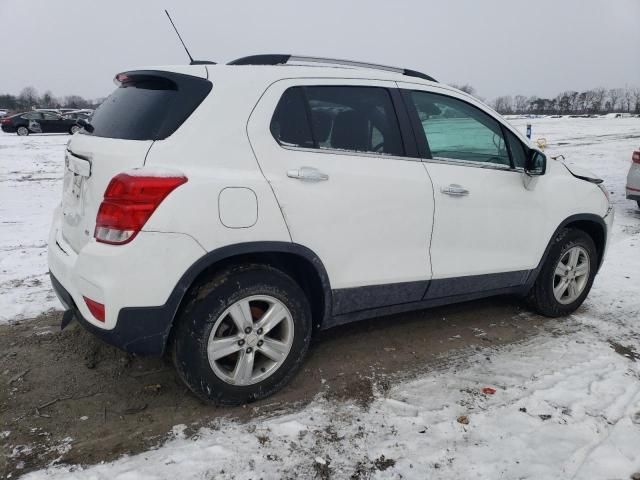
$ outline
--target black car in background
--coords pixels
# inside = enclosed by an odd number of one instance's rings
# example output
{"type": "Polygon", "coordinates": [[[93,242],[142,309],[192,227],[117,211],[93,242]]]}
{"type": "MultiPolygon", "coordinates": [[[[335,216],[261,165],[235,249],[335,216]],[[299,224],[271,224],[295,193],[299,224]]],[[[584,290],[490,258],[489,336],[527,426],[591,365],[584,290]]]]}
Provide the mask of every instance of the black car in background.
{"type": "Polygon", "coordinates": [[[77,123],[78,118],[70,115],[61,115],[55,112],[37,111],[21,113],[0,119],[0,126],[3,131],[9,133],[16,133],[21,136],[25,136],[31,133],[74,133],[81,128],[77,123]]]}

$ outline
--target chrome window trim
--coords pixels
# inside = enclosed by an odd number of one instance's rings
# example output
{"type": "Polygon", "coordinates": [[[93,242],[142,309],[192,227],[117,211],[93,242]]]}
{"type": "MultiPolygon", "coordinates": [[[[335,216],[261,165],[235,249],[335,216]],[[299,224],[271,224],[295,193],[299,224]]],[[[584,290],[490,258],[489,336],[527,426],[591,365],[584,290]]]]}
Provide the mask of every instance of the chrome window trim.
{"type": "Polygon", "coordinates": [[[434,157],[429,159],[420,159],[424,162],[428,163],[449,164],[453,165],[477,168],[489,169],[508,172],[515,172],[520,173],[524,172],[524,169],[520,167],[513,168],[508,165],[493,163],[486,163],[467,160],[455,159],[444,157],[434,157]]]}
{"type": "Polygon", "coordinates": [[[291,145],[283,144],[274,139],[274,140],[282,149],[310,153],[332,154],[336,155],[357,156],[373,158],[380,158],[394,160],[420,162],[424,160],[423,158],[404,156],[400,156],[382,153],[345,150],[326,148],[303,147],[291,145]]]}

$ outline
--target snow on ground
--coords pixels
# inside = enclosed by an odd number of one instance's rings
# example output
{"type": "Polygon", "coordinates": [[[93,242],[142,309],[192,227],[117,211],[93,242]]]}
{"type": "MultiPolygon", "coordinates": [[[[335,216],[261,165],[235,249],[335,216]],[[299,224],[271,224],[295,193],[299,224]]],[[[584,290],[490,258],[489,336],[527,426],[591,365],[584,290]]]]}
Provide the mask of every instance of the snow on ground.
{"type": "Polygon", "coordinates": [[[47,272],[46,245],[52,213],[62,194],[62,178],[64,171],[64,148],[70,137],[66,135],[35,135],[24,137],[0,132],[0,324],[11,320],[32,317],[53,308],[61,308],[51,288],[47,272]]]}
{"type": "MultiPolygon", "coordinates": [[[[640,146],[640,119],[537,119],[512,121],[523,131],[527,122],[533,123],[533,137],[545,136],[550,156],[563,153],[568,161],[591,170],[605,179],[618,213],[607,259],[583,308],[569,318],[555,322],[524,343],[480,351],[463,361],[454,361],[439,370],[399,384],[380,395],[367,407],[319,398],[304,408],[270,418],[257,418],[245,424],[224,419],[188,438],[184,433],[185,426],[176,426],[171,440],[159,448],[107,464],[85,467],[55,467],[28,475],[27,479],[107,479],[111,480],[171,478],[435,478],[626,479],[640,468],[640,352],[640,212],[624,196],[624,183],[632,150],[640,146]],[[485,385],[496,388],[493,396],[480,391],[485,385]],[[466,415],[467,424],[456,420],[466,415]]],[[[0,183],[11,188],[0,191],[1,227],[0,309],[6,320],[8,308],[25,317],[54,305],[47,286],[30,286],[29,279],[41,278],[46,270],[44,247],[48,219],[60,189],[59,182],[43,178],[61,178],[62,150],[67,137],[36,137],[8,139],[0,135],[0,183]],[[41,180],[19,182],[22,175],[40,176],[41,180]],[[37,255],[37,260],[21,263],[30,253],[37,255]],[[23,252],[10,260],[5,252],[23,252]],[[18,149],[19,141],[29,146],[30,150],[18,149]],[[8,227],[4,219],[18,223],[8,227]]]]}

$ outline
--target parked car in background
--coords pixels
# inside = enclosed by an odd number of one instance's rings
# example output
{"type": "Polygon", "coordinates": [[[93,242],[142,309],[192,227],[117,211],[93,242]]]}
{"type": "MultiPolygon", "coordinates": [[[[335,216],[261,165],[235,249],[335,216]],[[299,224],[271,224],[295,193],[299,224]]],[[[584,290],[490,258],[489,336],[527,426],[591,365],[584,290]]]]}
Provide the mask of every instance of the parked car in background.
{"type": "Polygon", "coordinates": [[[71,111],[63,114],[63,117],[66,119],[80,120],[81,119],[87,121],[89,121],[90,118],[93,113],[93,110],[84,109],[82,110],[71,111]]]}
{"type": "Polygon", "coordinates": [[[627,176],[626,193],[626,198],[628,199],[635,200],[640,208],[640,148],[632,153],[632,162],[627,176]]]}
{"type": "Polygon", "coordinates": [[[8,114],[8,110],[4,109],[0,109],[0,118],[1,118],[7,115],[8,114]]]}
{"type": "Polygon", "coordinates": [[[21,136],[25,136],[31,133],[68,133],[73,134],[81,128],[77,123],[77,119],[73,118],[66,118],[59,114],[49,111],[31,111],[10,116],[0,119],[0,126],[3,132],[10,133],[16,133],[21,136]]]}
{"type": "Polygon", "coordinates": [[[170,351],[179,376],[200,398],[214,403],[236,404],[263,398],[282,388],[301,366],[313,333],[355,320],[508,293],[525,297],[534,310],[552,318],[570,314],[582,304],[602,263],[614,214],[601,179],[548,158],[505,119],[472,96],[411,70],[335,60],[283,55],[262,55],[240,59],[228,65],[197,65],[129,71],[115,76],[119,86],[67,146],[63,196],[53,218],[47,251],[52,284],[66,310],[63,325],[74,319],[97,336],[130,352],[159,355],[170,351]]]}

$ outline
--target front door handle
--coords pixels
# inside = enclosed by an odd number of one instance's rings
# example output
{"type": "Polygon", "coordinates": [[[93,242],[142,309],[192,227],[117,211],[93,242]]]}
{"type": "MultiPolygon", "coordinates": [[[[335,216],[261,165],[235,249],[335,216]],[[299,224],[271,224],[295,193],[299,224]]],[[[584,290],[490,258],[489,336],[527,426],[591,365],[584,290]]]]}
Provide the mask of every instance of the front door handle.
{"type": "Polygon", "coordinates": [[[329,179],[329,176],[315,168],[311,167],[301,167],[297,169],[292,169],[287,171],[287,176],[290,178],[299,179],[299,180],[316,182],[321,181],[325,181],[329,179]]]}
{"type": "Polygon", "coordinates": [[[441,188],[441,192],[448,195],[455,196],[465,196],[469,195],[470,191],[466,189],[460,185],[456,184],[450,184],[449,186],[441,188]]]}

